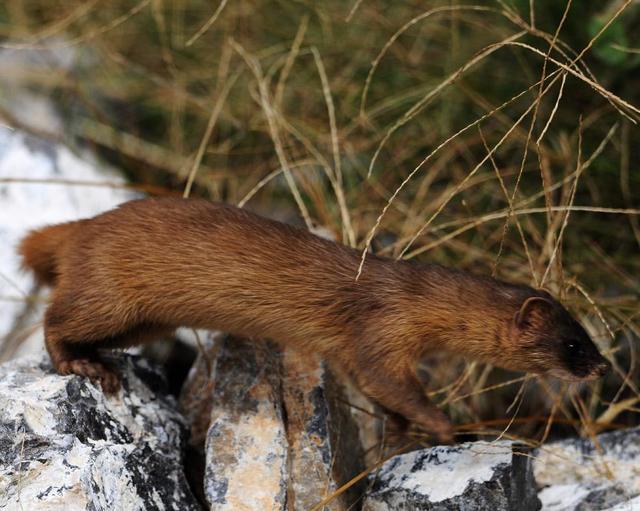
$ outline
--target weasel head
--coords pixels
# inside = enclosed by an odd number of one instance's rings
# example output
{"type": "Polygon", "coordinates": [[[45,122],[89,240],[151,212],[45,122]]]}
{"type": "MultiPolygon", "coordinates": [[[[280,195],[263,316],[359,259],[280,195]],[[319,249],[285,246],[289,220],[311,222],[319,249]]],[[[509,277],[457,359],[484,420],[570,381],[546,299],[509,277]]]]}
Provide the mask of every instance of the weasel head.
{"type": "Polygon", "coordinates": [[[610,368],[609,362],[600,354],[598,349],[585,330],[558,301],[544,291],[535,291],[535,293],[524,300],[513,317],[510,329],[511,341],[519,346],[523,355],[520,362],[523,370],[540,374],[548,374],[561,379],[574,382],[592,380],[604,375],[610,368]]]}

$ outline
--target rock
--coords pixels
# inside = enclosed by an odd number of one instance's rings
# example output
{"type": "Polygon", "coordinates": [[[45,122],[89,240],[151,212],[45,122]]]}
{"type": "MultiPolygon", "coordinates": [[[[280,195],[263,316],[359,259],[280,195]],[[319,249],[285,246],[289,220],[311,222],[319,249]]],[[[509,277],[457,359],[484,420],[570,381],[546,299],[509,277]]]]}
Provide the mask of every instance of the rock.
{"type": "MultiPolygon", "coordinates": [[[[191,330],[193,344],[189,345],[197,348],[196,357],[180,390],[179,403],[179,409],[185,418],[190,430],[186,455],[187,476],[200,502],[207,502],[204,487],[204,482],[206,469],[205,448],[205,443],[211,419],[211,410],[214,398],[216,361],[219,348],[225,335],[217,332],[208,332],[191,330]]],[[[179,336],[184,341],[186,332],[180,332],[179,336]]]]}
{"type": "Polygon", "coordinates": [[[111,360],[123,377],[122,389],[117,396],[106,398],[101,390],[84,378],[73,376],[62,377],[53,373],[48,359],[32,356],[14,360],[0,367],[0,510],[32,509],[58,510],[195,510],[200,509],[186,482],[181,461],[185,433],[183,420],[176,410],[174,400],[165,395],[165,383],[161,374],[143,359],[124,355],[111,360]]]}
{"type": "MultiPolygon", "coordinates": [[[[602,511],[637,511],[640,507],[640,497],[636,497],[627,501],[612,507],[607,508],[602,511]]],[[[584,508],[579,508],[582,509],[584,508]]]]}
{"type": "Polygon", "coordinates": [[[540,506],[536,493],[530,457],[511,442],[501,441],[492,443],[478,442],[449,446],[438,446],[395,456],[385,463],[378,472],[370,475],[371,489],[365,497],[363,511],[486,510],[498,511],[515,510],[520,511],[537,510],[540,506]]]}
{"type": "Polygon", "coordinates": [[[63,145],[11,130],[0,125],[0,257],[0,361],[19,355],[43,349],[42,331],[36,325],[41,317],[43,301],[32,296],[33,282],[31,275],[21,270],[16,248],[19,241],[29,229],[49,224],[92,216],[134,197],[133,193],[120,187],[124,182],[122,178],[100,165],[88,154],[76,154],[63,145]]]}
{"type": "MultiPolygon", "coordinates": [[[[180,404],[191,425],[191,442],[195,448],[206,439],[205,496],[213,509],[269,509],[308,510],[361,471],[362,452],[357,430],[339,384],[318,358],[287,350],[280,352],[276,347],[235,337],[213,334],[201,340],[202,350],[181,393],[180,404]]],[[[358,486],[326,505],[327,510],[346,510],[358,500],[358,486]]]]}
{"type": "MultiPolygon", "coordinates": [[[[288,509],[292,511],[307,511],[313,507],[361,472],[364,468],[362,463],[363,455],[357,428],[340,386],[333,375],[317,357],[286,349],[282,355],[283,400],[286,412],[290,462],[290,475],[288,497],[288,509]]],[[[323,508],[328,511],[353,509],[362,491],[361,484],[342,494],[323,508]]]]}
{"type": "MultiPolygon", "coordinates": [[[[78,52],[78,47],[57,45],[65,42],[60,38],[56,37],[49,39],[49,48],[33,49],[22,48],[18,51],[7,49],[0,50],[0,88],[3,92],[0,96],[0,112],[3,117],[11,117],[18,125],[28,127],[29,131],[49,134],[54,137],[59,137],[64,131],[64,123],[57,111],[51,98],[50,77],[55,75],[60,77],[90,72],[88,59],[83,59],[82,54],[87,55],[86,47],[78,52]]],[[[0,119],[0,124],[4,119],[0,119]]]]}
{"type": "Polygon", "coordinates": [[[205,454],[206,462],[204,493],[212,510],[247,511],[273,511],[285,509],[288,474],[288,449],[283,414],[277,357],[275,351],[263,344],[255,343],[245,339],[228,336],[221,339],[215,363],[215,384],[212,394],[210,426],[207,433],[205,454]]]}
{"type": "Polygon", "coordinates": [[[180,411],[186,419],[190,429],[189,442],[195,449],[203,449],[211,420],[211,411],[215,396],[214,396],[216,377],[217,359],[220,348],[224,343],[225,335],[219,332],[200,332],[196,343],[198,354],[180,391],[179,402],[180,411]]]}
{"type": "Polygon", "coordinates": [[[350,408],[351,415],[356,424],[359,436],[360,444],[364,450],[363,461],[365,467],[375,466],[382,457],[386,448],[385,444],[382,440],[384,436],[385,418],[385,414],[380,407],[367,397],[350,381],[344,381],[344,392],[345,400],[351,405],[350,408]]]}
{"type": "Polygon", "coordinates": [[[545,510],[559,511],[576,509],[582,511],[593,510],[616,509],[625,510],[640,509],[640,427],[598,435],[596,444],[589,439],[571,439],[548,444],[536,450],[533,466],[536,481],[540,488],[539,497],[545,510]]]}

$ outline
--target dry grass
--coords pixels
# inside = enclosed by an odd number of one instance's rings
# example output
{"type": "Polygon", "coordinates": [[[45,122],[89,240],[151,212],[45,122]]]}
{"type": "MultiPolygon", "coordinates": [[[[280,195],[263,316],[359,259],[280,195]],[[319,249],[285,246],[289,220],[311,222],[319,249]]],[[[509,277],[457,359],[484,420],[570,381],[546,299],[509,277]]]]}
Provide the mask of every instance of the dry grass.
{"type": "MultiPolygon", "coordinates": [[[[356,2],[257,2],[113,1],[106,5],[78,0],[61,2],[58,10],[33,1],[8,0],[0,10],[0,47],[18,50],[41,48],[71,51],[88,62],[69,71],[17,69],[25,86],[45,91],[57,100],[71,130],[66,140],[93,145],[126,171],[134,183],[167,193],[195,194],[239,204],[313,226],[322,225],[347,244],[399,258],[420,258],[548,288],[579,316],[616,369],[609,377],[587,386],[571,386],[547,379],[518,377],[482,365],[453,360],[427,364],[431,394],[457,422],[461,437],[518,438],[530,445],[572,433],[590,437],[603,430],[638,424],[639,257],[640,237],[637,160],[639,105],[637,42],[615,38],[640,15],[630,0],[606,2],[597,8],[574,3],[484,1],[473,6],[444,1],[426,11],[419,3],[356,2]],[[590,19],[599,21],[590,33],[585,27],[590,19]]],[[[0,115],[2,123],[13,125],[8,115],[0,115]]]]}

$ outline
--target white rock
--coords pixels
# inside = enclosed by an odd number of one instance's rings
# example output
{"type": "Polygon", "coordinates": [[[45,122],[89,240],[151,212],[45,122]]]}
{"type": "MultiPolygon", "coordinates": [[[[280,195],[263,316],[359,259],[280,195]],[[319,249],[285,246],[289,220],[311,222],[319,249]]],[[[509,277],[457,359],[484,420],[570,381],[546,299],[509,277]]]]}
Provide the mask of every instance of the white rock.
{"type": "Polygon", "coordinates": [[[107,182],[122,184],[124,180],[111,171],[102,167],[89,154],[75,155],[65,146],[46,141],[0,126],[0,349],[3,341],[12,331],[12,337],[21,336],[31,340],[13,355],[24,354],[42,346],[42,334],[32,327],[39,319],[38,314],[25,321],[27,299],[32,291],[33,282],[30,275],[20,270],[20,263],[16,250],[19,241],[30,229],[50,224],[92,216],[134,197],[133,193],[125,189],[102,186],[81,186],[72,183],[64,184],[59,181],[78,181],[103,184],[107,182]]]}
{"type": "Polygon", "coordinates": [[[640,428],[606,433],[598,436],[597,448],[589,439],[571,439],[549,444],[537,450],[533,466],[536,481],[540,488],[539,497],[545,510],[554,511],[566,511],[578,508],[587,510],[620,509],[640,509],[640,432],[640,428]]]}
{"type": "Polygon", "coordinates": [[[372,486],[365,499],[363,511],[421,510],[460,510],[471,510],[490,509],[494,511],[505,511],[515,509],[526,511],[538,509],[539,505],[536,497],[529,458],[516,450],[511,442],[502,441],[491,443],[479,442],[450,446],[438,446],[393,457],[382,466],[379,472],[370,475],[372,486]]]}
{"type": "Polygon", "coordinates": [[[610,507],[601,511],[640,511],[640,495],[626,502],[621,503],[612,507],[610,507]]]}
{"type": "Polygon", "coordinates": [[[165,395],[162,376],[143,359],[123,355],[117,359],[117,368],[123,377],[123,388],[117,396],[108,398],[86,379],[74,376],[61,377],[53,373],[47,360],[36,357],[25,357],[0,366],[0,510],[177,510],[197,510],[198,506],[186,482],[181,463],[181,452],[185,432],[182,418],[176,411],[174,401],[165,395]]]}

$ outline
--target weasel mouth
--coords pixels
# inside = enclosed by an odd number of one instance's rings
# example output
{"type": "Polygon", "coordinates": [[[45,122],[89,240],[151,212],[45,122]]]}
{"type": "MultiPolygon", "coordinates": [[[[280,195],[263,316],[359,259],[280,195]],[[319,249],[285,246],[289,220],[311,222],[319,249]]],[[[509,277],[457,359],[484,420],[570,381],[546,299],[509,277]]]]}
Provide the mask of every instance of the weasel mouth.
{"type": "Polygon", "coordinates": [[[547,372],[549,375],[564,381],[571,382],[579,382],[589,380],[589,375],[585,376],[578,376],[568,371],[561,369],[552,369],[547,372]]]}
{"type": "Polygon", "coordinates": [[[596,380],[605,374],[610,370],[610,364],[607,362],[603,362],[592,368],[585,375],[578,375],[567,370],[561,369],[552,369],[548,371],[548,374],[559,379],[570,382],[583,382],[596,380]]]}

